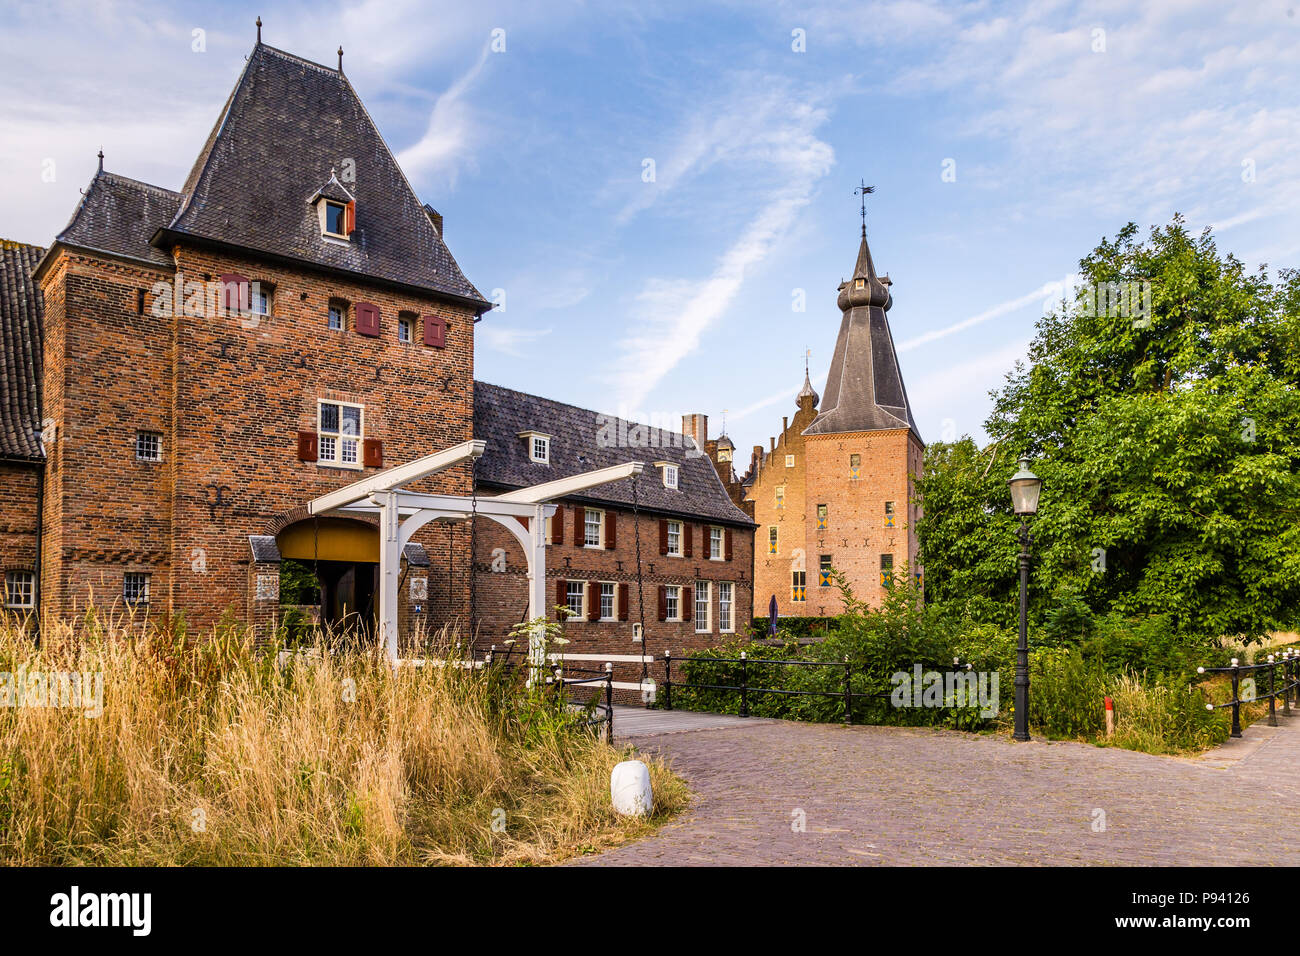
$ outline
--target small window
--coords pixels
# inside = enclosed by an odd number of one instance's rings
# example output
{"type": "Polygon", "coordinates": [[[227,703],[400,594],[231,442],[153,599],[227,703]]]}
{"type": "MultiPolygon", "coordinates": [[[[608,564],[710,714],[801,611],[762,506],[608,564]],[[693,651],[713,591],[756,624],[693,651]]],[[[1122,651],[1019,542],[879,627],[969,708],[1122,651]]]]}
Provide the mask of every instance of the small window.
{"type": "Polygon", "coordinates": [[[733,612],[733,600],[734,586],[732,582],[719,582],[719,611],[718,620],[720,633],[734,633],[733,612]]]}
{"type": "Polygon", "coordinates": [[[146,291],[143,289],[138,289],[136,295],[136,306],[137,314],[145,315],[146,307],[146,291]]]}
{"type": "Polygon", "coordinates": [[[717,455],[717,460],[721,463],[731,462],[732,458],[732,452],[728,449],[723,448],[718,450],[717,455]]]}
{"type": "Polygon", "coordinates": [[[709,527],[708,555],[710,559],[721,559],[724,557],[723,550],[724,550],[723,529],[718,527],[709,527]]]}
{"type": "Polygon", "coordinates": [[[880,579],[882,587],[887,588],[892,588],[893,580],[893,554],[882,554],[880,557],[880,579]]]}
{"type": "Polygon", "coordinates": [[[865,280],[860,278],[855,280],[855,289],[863,289],[865,286],[865,280]]]}
{"type": "Polygon", "coordinates": [[[679,521],[668,521],[667,526],[668,554],[679,556],[682,554],[682,523],[679,521]]]}
{"type": "Polygon", "coordinates": [[[710,624],[711,586],[710,582],[696,581],[694,589],[694,616],[696,633],[708,633],[711,629],[710,624]]]}
{"type": "Polygon", "coordinates": [[[333,331],[342,331],[344,328],[344,307],[339,304],[331,304],[328,309],[328,328],[333,331]]]}
{"type": "Polygon", "coordinates": [[[160,433],[149,431],[139,431],[136,433],[135,452],[137,460],[149,462],[160,462],[162,458],[162,437],[160,433]]]}
{"type": "Polygon", "coordinates": [[[785,505],[785,487],[783,486],[777,486],[775,490],[775,507],[778,509],[784,509],[785,505]]]}
{"type": "Polygon", "coordinates": [[[680,610],[681,590],[680,586],[667,586],[665,589],[665,607],[667,620],[672,621],[676,621],[680,620],[680,610]]]}
{"type": "Polygon", "coordinates": [[[850,454],[850,480],[858,480],[860,477],[860,472],[861,458],[860,454],[850,454]]]}
{"type": "Polygon", "coordinates": [[[568,581],[566,591],[566,602],[572,618],[578,620],[583,619],[584,608],[585,582],[579,581],[568,581]]]}
{"type": "Polygon", "coordinates": [[[670,489],[678,489],[679,474],[677,465],[667,464],[663,468],[663,486],[670,489]]]}
{"type": "Polygon", "coordinates": [[[327,201],[325,207],[325,232],[339,236],[345,235],[345,206],[339,203],[327,201]]]}
{"type": "Polygon", "coordinates": [[[785,468],[791,468],[795,467],[795,456],[792,454],[787,454],[785,457],[785,468]]]}
{"type": "Polygon", "coordinates": [[[252,315],[270,316],[270,294],[259,282],[255,282],[250,285],[249,302],[249,310],[252,315]]]}
{"type": "Polygon", "coordinates": [[[584,545],[588,547],[601,547],[602,543],[602,535],[601,535],[603,512],[592,509],[584,509],[584,545]]]}
{"type": "Polygon", "coordinates": [[[816,528],[819,532],[827,530],[828,524],[828,504],[817,504],[816,517],[816,528]]]}
{"type": "Polygon", "coordinates": [[[361,468],[360,450],[363,439],[363,409],[360,405],[321,401],[318,410],[318,464],[346,468],[361,468]]]}
{"type": "Polygon", "coordinates": [[[400,342],[408,343],[412,341],[412,331],[413,321],[411,317],[407,316],[399,316],[398,321],[398,337],[400,342]]]}
{"type": "Polygon", "coordinates": [[[832,555],[820,555],[819,562],[819,587],[829,587],[833,584],[832,577],[832,555]]]}
{"type": "Polygon", "coordinates": [[[124,575],[123,592],[123,599],[127,606],[133,607],[150,604],[150,575],[146,573],[129,572],[124,575]]]}
{"type": "Polygon", "coordinates": [[[791,601],[797,603],[801,603],[806,601],[806,571],[798,570],[800,571],[792,571],[792,578],[791,601]]]}
{"type": "Polygon", "coordinates": [[[542,436],[533,435],[530,441],[530,457],[531,461],[539,463],[549,463],[549,438],[542,436]]]}
{"type": "Polygon", "coordinates": [[[616,598],[615,583],[603,582],[600,586],[600,618],[607,621],[616,619],[616,598]]]}
{"type": "Polygon", "coordinates": [[[894,502],[888,501],[884,503],[885,523],[885,528],[891,528],[895,527],[895,513],[894,502]]]}
{"type": "Polygon", "coordinates": [[[35,579],[34,573],[30,571],[9,570],[4,572],[5,598],[4,607],[14,609],[29,609],[34,607],[35,579]]]}
{"type": "Polygon", "coordinates": [[[774,555],[778,553],[778,526],[769,526],[769,554],[774,555]]]}

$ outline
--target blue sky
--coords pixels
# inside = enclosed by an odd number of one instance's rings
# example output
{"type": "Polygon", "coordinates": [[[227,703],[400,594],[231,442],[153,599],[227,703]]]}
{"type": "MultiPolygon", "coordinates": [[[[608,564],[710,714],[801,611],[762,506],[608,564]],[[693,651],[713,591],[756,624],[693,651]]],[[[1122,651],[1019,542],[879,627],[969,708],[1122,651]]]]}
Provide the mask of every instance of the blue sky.
{"type": "Polygon", "coordinates": [[[801,383],[805,348],[820,391],[839,325],[835,286],[853,269],[859,225],[855,183],[875,184],[867,225],[876,265],[893,279],[892,327],[917,420],[926,441],[983,433],[989,392],[1024,352],[1045,302],[1097,241],[1133,219],[1145,230],[1181,211],[1194,229],[1213,224],[1221,249],[1272,268],[1300,265],[1300,0],[1252,2],[930,3],[921,1],[817,3],[424,3],[375,0],[359,3],[3,4],[0,75],[8,94],[0,104],[0,236],[46,245],[69,217],[103,147],[108,170],[177,189],[253,45],[255,16],[263,16],[265,42],[328,64],[344,46],[346,70],[422,198],[444,213],[447,241],[471,281],[506,305],[479,324],[478,377],[604,411],[675,422],[682,413],[702,410],[744,450],[776,433],[801,383]]]}

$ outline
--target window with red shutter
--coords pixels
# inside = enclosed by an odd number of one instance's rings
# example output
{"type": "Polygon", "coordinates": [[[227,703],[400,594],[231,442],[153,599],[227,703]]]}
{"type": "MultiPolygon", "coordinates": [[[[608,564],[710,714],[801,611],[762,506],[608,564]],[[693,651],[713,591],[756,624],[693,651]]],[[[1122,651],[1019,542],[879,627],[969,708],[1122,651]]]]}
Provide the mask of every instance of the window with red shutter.
{"type": "Polygon", "coordinates": [[[659,551],[661,555],[668,555],[668,523],[667,519],[659,519],[659,551]]]}
{"type": "Polygon", "coordinates": [[[590,582],[587,587],[587,619],[591,622],[595,622],[601,620],[600,605],[600,585],[596,582],[590,582]]]}
{"type": "Polygon", "coordinates": [[[689,558],[693,556],[693,526],[683,521],[684,550],[683,552],[685,557],[689,558]]]}
{"type": "MultiPolygon", "coordinates": [[[[558,579],[556,583],[556,589],[555,602],[556,606],[561,608],[566,607],[568,603],[567,592],[567,579],[558,579]]],[[[563,615],[556,611],[559,618],[563,621],[563,615]]]]}
{"type": "Polygon", "coordinates": [[[564,540],[564,510],[563,506],[557,506],[556,510],[551,520],[552,539],[552,543],[558,545],[562,545],[564,540]]]}
{"type": "Polygon", "coordinates": [[[658,621],[667,621],[667,586],[661,584],[658,588],[658,621]]]}
{"type": "Polygon", "coordinates": [[[678,600],[680,621],[687,622],[692,621],[692,611],[694,603],[693,596],[690,589],[682,587],[679,592],[678,600]]]}
{"type": "Polygon", "coordinates": [[[731,529],[724,529],[724,539],[725,561],[733,561],[733,534],[731,529]]]}
{"type": "Polygon", "coordinates": [[[344,234],[350,236],[355,230],[356,204],[355,200],[348,202],[345,207],[344,226],[344,234]]]}
{"type": "Polygon", "coordinates": [[[373,467],[378,468],[383,466],[382,441],[378,439],[367,438],[363,440],[363,463],[365,467],[373,467]]]}
{"type": "Polygon", "coordinates": [[[358,303],[354,306],[356,333],[370,337],[378,337],[380,333],[380,310],[376,305],[369,303],[358,303]]]}
{"type": "Polygon", "coordinates": [[[585,508],[581,506],[574,506],[573,534],[575,546],[582,547],[585,540],[585,531],[584,527],[585,515],[585,508]]]}
{"type": "Polygon", "coordinates": [[[606,550],[613,550],[616,546],[616,536],[617,520],[615,512],[611,510],[607,510],[604,514],[604,541],[606,550]]]}
{"type": "Polygon", "coordinates": [[[618,620],[623,621],[629,621],[630,605],[630,588],[628,583],[620,583],[618,589],[618,620]]]}
{"type": "Polygon", "coordinates": [[[439,316],[431,315],[422,315],[423,345],[440,349],[446,346],[446,331],[447,325],[446,320],[439,316]]]}

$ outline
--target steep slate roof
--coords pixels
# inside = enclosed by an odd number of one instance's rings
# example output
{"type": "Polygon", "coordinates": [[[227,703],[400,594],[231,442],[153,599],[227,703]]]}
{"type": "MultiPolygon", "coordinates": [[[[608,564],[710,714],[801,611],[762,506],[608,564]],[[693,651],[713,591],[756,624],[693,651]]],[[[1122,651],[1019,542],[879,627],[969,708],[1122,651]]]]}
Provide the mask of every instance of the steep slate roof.
{"type": "Polygon", "coordinates": [[[892,304],[888,277],[877,276],[864,231],[852,280],[840,285],[838,301],[843,316],[819,414],[804,431],[805,435],[830,434],[885,429],[908,428],[920,439],[907,397],[886,314],[892,304]],[[857,288],[857,280],[863,280],[863,288],[857,288]]]}
{"type": "Polygon", "coordinates": [[[40,423],[40,393],[42,368],[43,316],[42,296],[31,276],[44,251],[38,247],[0,239],[0,459],[40,461],[44,455],[39,439],[40,423]]]}
{"type": "Polygon", "coordinates": [[[206,240],[406,285],[488,306],[457,265],[345,74],[259,43],[254,49],[185,184],[181,207],[154,241],[160,245],[187,238],[206,240]],[[344,171],[344,187],[356,197],[356,229],[349,242],[322,241],[317,213],[309,201],[336,169],[344,171]],[[348,180],[348,171],[355,171],[355,182],[348,180]]]}
{"type": "Polygon", "coordinates": [[[56,238],[57,243],[134,259],[167,269],[172,269],[172,260],[161,250],[150,245],[150,238],[159,227],[171,220],[180,205],[181,197],[178,193],[101,170],[93,179],[67,226],[56,238]]]}
{"type": "MultiPolygon", "coordinates": [[[[688,440],[678,433],[646,428],[651,447],[601,447],[597,434],[602,428],[610,436],[624,435],[638,427],[597,412],[478,381],[474,385],[474,436],[487,441],[487,450],[476,466],[479,482],[504,488],[524,487],[630,461],[643,461],[648,465],[638,484],[639,505],[646,510],[679,516],[700,518],[752,527],[754,523],[730,500],[709,458],[701,452],[688,456],[688,440]],[[518,436],[528,430],[550,435],[550,465],[530,462],[526,442],[518,436]],[[679,489],[664,488],[655,461],[669,461],[679,465],[679,489]]],[[[630,508],[633,503],[630,481],[618,481],[594,488],[572,498],[630,508]]]]}

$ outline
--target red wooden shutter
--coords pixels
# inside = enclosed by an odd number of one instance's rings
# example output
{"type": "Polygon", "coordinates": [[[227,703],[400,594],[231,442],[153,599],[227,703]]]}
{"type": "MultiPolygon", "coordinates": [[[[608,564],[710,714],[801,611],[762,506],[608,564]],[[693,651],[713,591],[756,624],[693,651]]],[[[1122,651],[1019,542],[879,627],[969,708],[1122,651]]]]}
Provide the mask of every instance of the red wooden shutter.
{"type": "Polygon", "coordinates": [[[724,536],[725,561],[733,561],[733,538],[731,529],[724,529],[724,536]]]}
{"type": "Polygon", "coordinates": [[[607,550],[612,550],[616,548],[617,524],[617,520],[616,513],[611,510],[607,510],[604,515],[604,545],[607,550]]]}
{"type": "Polygon", "coordinates": [[[563,544],[564,536],[563,531],[564,513],[563,506],[557,506],[556,511],[552,517],[551,521],[552,543],[558,545],[563,544]]]}
{"type": "Polygon", "coordinates": [[[586,586],[588,610],[588,620],[594,622],[600,620],[600,585],[596,582],[589,582],[586,586]]]}
{"type": "Polygon", "coordinates": [[[567,607],[567,580],[558,578],[556,592],[556,605],[560,607],[567,607]]]}
{"type": "Polygon", "coordinates": [[[679,600],[680,616],[682,621],[687,622],[692,621],[692,613],[694,602],[693,586],[689,588],[682,587],[679,592],[679,600]]]}
{"type": "Polygon", "coordinates": [[[583,547],[585,543],[585,531],[584,527],[585,515],[585,508],[581,506],[575,506],[574,511],[574,544],[578,547],[583,547]]]}
{"type": "Polygon", "coordinates": [[[446,320],[439,316],[431,315],[422,316],[423,345],[443,349],[446,343],[446,320]]]}
{"type": "Polygon", "coordinates": [[[297,435],[297,456],[299,460],[313,462],[318,460],[317,432],[299,431],[297,435]]]}
{"type": "Polygon", "coordinates": [[[348,202],[345,207],[344,228],[344,234],[351,235],[355,230],[356,201],[354,200],[348,202]]]}
{"type": "Polygon", "coordinates": [[[667,519],[660,519],[659,524],[659,550],[661,555],[668,555],[668,524],[667,519]]]}
{"type": "Polygon", "coordinates": [[[377,338],[380,334],[380,309],[372,303],[357,303],[354,308],[355,314],[355,327],[358,334],[377,338]]]}
{"type": "Polygon", "coordinates": [[[363,465],[366,467],[382,467],[383,463],[382,445],[382,441],[378,439],[368,438],[363,440],[363,465]]]}
{"type": "Polygon", "coordinates": [[[250,283],[247,277],[234,273],[220,275],[219,280],[221,285],[220,296],[220,303],[223,309],[229,313],[247,312],[251,304],[250,283]]]}
{"type": "Polygon", "coordinates": [[[689,558],[693,556],[693,526],[683,521],[684,551],[685,557],[689,558]]]}
{"type": "Polygon", "coordinates": [[[620,583],[618,587],[618,617],[619,621],[629,621],[630,588],[628,583],[620,583]]]}
{"type": "Polygon", "coordinates": [[[661,584],[658,588],[658,621],[667,621],[667,586],[661,584]]]}

